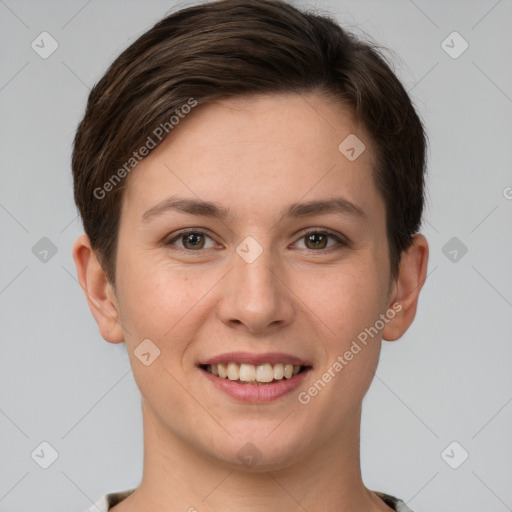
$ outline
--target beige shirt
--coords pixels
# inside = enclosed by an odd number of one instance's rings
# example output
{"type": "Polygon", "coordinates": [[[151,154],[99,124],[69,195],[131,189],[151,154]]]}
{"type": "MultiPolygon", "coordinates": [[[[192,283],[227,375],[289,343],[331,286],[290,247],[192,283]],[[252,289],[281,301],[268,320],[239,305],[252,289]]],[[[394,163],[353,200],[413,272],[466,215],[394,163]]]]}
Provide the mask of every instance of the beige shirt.
{"type": "MultiPolygon", "coordinates": [[[[111,493],[103,495],[94,505],[84,512],[106,512],[129,496],[135,489],[135,488],[127,490],[111,493]]],[[[384,493],[373,491],[378,496],[389,506],[397,512],[413,512],[403,501],[390,495],[384,493]]]]}

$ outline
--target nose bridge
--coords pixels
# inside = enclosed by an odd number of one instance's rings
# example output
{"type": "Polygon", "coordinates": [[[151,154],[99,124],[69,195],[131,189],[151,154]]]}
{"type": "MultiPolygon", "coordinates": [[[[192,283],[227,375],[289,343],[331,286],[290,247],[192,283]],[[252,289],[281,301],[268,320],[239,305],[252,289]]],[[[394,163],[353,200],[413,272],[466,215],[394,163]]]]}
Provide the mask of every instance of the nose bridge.
{"type": "MultiPolygon", "coordinates": [[[[274,299],[277,292],[275,280],[276,280],[275,274],[277,265],[270,249],[266,248],[257,256],[253,255],[254,259],[247,260],[242,255],[235,264],[235,273],[239,276],[240,280],[238,284],[243,288],[237,292],[244,290],[248,292],[248,296],[274,299]]],[[[249,254],[256,250],[251,247],[249,254]]]]}
{"type": "Polygon", "coordinates": [[[233,261],[233,268],[229,275],[229,284],[223,295],[222,304],[220,311],[222,319],[225,323],[235,324],[243,324],[252,332],[263,331],[271,325],[288,323],[291,318],[293,310],[286,288],[282,281],[282,277],[278,278],[280,266],[276,260],[276,256],[271,249],[262,242],[261,244],[251,237],[247,237],[236,249],[233,261]]]}

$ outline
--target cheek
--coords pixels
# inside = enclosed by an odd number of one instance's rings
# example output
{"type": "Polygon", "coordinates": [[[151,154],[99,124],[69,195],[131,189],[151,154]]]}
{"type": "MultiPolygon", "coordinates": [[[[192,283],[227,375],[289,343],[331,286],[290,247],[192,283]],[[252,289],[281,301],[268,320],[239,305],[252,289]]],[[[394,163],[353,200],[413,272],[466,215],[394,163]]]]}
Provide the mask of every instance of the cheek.
{"type": "Polygon", "coordinates": [[[130,357],[134,377],[141,392],[145,399],[154,406],[165,397],[166,402],[174,404],[182,410],[186,410],[187,404],[183,400],[181,388],[173,376],[180,372],[184,356],[191,339],[195,339],[198,326],[202,324],[198,317],[201,310],[197,306],[205,290],[191,284],[191,277],[181,272],[148,260],[139,262],[124,260],[125,265],[119,273],[119,305],[121,320],[125,333],[125,340],[130,357]],[[149,356],[145,361],[142,354],[149,352],[149,356]]]}
{"type": "Polygon", "coordinates": [[[324,324],[326,336],[333,349],[341,350],[367,328],[374,325],[380,314],[385,303],[385,289],[379,269],[371,262],[362,262],[358,264],[348,264],[321,270],[316,275],[307,273],[297,276],[297,282],[298,296],[302,298],[314,316],[324,324]]]}
{"type": "Polygon", "coordinates": [[[212,305],[209,299],[215,294],[215,287],[220,284],[223,272],[207,271],[181,265],[172,264],[164,260],[153,261],[146,255],[145,260],[142,254],[139,261],[125,259],[122,269],[119,273],[120,309],[121,321],[125,331],[125,339],[127,344],[133,351],[143,339],[151,339],[161,351],[160,362],[170,369],[180,367],[192,341],[200,337],[198,333],[211,314],[212,305]]]}
{"type": "Polygon", "coordinates": [[[119,305],[127,327],[151,328],[155,336],[163,334],[160,331],[165,323],[168,330],[178,317],[182,316],[190,303],[197,299],[199,292],[194,286],[187,274],[178,268],[174,268],[167,262],[161,258],[156,258],[157,254],[143,251],[128,253],[118,259],[118,277],[121,300],[119,305]]]}
{"type": "Polygon", "coordinates": [[[312,294],[308,305],[314,314],[309,314],[310,318],[317,318],[316,325],[322,325],[321,341],[323,350],[322,362],[317,369],[316,379],[310,383],[310,387],[303,389],[302,402],[309,401],[310,412],[318,418],[318,428],[335,428],[351,411],[355,411],[368,390],[378,363],[381,346],[381,332],[375,330],[375,325],[383,311],[384,293],[377,269],[366,265],[360,268],[353,266],[344,270],[339,269],[329,275],[328,285],[312,294]],[[327,410],[329,417],[324,417],[327,410]]]}

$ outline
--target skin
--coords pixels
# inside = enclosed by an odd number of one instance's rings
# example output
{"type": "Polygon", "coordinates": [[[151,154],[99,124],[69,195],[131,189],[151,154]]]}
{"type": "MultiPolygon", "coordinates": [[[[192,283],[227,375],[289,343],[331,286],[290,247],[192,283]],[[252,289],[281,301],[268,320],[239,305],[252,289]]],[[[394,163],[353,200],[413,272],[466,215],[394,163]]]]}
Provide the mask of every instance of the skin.
{"type": "Polygon", "coordinates": [[[225,100],[195,109],[129,175],[123,199],[116,266],[116,288],[108,281],[85,234],[76,241],[73,251],[79,279],[103,338],[112,343],[126,342],[134,376],[142,395],[145,458],[142,482],[133,494],[112,509],[116,512],[152,511],[242,511],[293,510],[388,511],[392,510],[362,483],[359,456],[361,405],[376,370],[382,341],[400,339],[414,319],[419,294],[426,277],[429,244],[421,233],[415,236],[413,246],[403,254],[398,278],[391,279],[384,202],[371,179],[372,145],[362,126],[355,126],[350,110],[317,93],[256,96],[225,100]],[[244,404],[217,390],[195,365],[201,360],[236,350],[258,353],[270,351],[288,352],[311,362],[313,367],[300,388],[270,403],[244,404]],[[298,403],[297,394],[309,388],[349,347],[358,334],[374,324],[396,302],[402,310],[307,404],[298,403]],[[142,214],[171,195],[216,202],[232,210],[237,218],[222,220],[171,211],[141,221],[142,214]],[[341,196],[364,210],[365,218],[336,213],[325,213],[297,218],[281,218],[281,209],[291,203],[326,199],[341,196]],[[366,144],[366,150],[352,163],[338,149],[338,144],[353,132],[366,144]],[[234,251],[247,236],[253,236],[264,252],[249,264],[234,251]],[[160,356],[146,367],[133,353],[143,339],[149,339],[161,350],[160,356]],[[334,238],[317,249],[304,234],[328,229],[350,240],[348,245],[338,245],[334,238]],[[180,237],[169,246],[164,243],[186,227],[208,232],[195,246],[180,237]],[[253,467],[242,464],[236,453],[250,441],[262,456],[253,467]]]}

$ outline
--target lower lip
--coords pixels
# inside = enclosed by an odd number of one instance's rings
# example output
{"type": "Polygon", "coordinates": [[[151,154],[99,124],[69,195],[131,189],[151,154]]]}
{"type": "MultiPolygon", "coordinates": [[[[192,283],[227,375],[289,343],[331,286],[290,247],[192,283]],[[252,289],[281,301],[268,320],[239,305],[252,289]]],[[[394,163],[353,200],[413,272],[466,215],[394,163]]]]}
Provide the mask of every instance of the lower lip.
{"type": "Polygon", "coordinates": [[[289,379],[284,378],[278,382],[266,384],[243,384],[223,378],[218,377],[200,368],[200,370],[216,387],[230,396],[240,401],[257,403],[268,402],[275,400],[293,391],[302,383],[310,369],[310,367],[289,379]]]}

